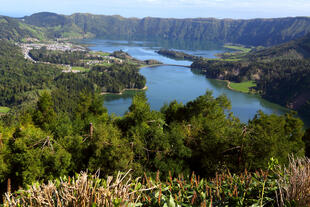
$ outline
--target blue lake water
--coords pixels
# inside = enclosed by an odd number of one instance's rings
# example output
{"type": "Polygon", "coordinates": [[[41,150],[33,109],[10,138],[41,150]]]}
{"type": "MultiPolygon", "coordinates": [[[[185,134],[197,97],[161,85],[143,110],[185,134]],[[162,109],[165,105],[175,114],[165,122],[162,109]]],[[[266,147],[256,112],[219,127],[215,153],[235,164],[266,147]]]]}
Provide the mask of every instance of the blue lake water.
{"type": "MultiPolygon", "coordinates": [[[[166,103],[176,100],[185,104],[189,101],[194,99],[203,94],[208,90],[212,91],[215,97],[225,94],[231,102],[233,114],[238,117],[241,121],[246,122],[254,117],[259,109],[268,114],[274,113],[281,114],[288,112],[288,109],[265,100],[256,95],[242,93],[230,90],[226,87],[226,83],[223,81],[208,79],[203,75],[195,73],[188,67],[174,66],[165,66],[147,67],[141,69],[140,73],[146,77],[148,89],[142,93],[146,93],[150,105],[153,110],[158,110],[166,103]]],[[[166,64],[172,64],[188,66],[192,63],[189,61],[184,61],[174,60],[160,55],[155,52],[161,47],[148,42],[136,41],[132,42],[126,41],[104,40],[85,40],[82,42],[88,44],[90,49],[99,51],[112,52],[118,50],[122,50],[129,53],[133,57],[141,60],[152,59],[158,60],[166,64]]],[[[112,94],[106,95],[104,104],[107,108],[110,114],[115,114],[121,116],[126,112],[131,104],[133,95],[142,91],[127,91],[122,95],[116,95],[112,94]]],[[[210,58],[214,58],[216,53],[225,52],[223,48],[196,50],[184,48],[184,49],[176,48],[179,50],[192,54],[210,58]]]]}

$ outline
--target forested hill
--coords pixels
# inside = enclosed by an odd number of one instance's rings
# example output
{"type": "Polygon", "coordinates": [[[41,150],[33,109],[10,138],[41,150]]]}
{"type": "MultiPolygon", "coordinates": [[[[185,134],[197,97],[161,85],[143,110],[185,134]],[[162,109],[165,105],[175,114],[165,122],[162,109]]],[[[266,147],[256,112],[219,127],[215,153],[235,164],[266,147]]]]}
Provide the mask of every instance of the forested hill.
{"type": "MultiPolygon", "coordinates": [[[[9,41],[5,40],[0,40],[0,107],[9,107],[15,109],[11,111],[17,111],[25,109],[30,108],[36,103],[39,95],[43,91],[50,91],[53,97],[57,110],[73,110],[76,104],[74,104],[77,100],[81,91],[85,90],[91,92],[97,91],[102,92],[111,92],[118,93],[127,88],[135,88],[142,89],[145,85],[146,79],[138,73],[138,69],[136,65],[127,63],[122,64],[100,65],[93,65],[88,72],[72,73],[64,73],[63,63],[68,64],[75,65],[79,63],[79,58],[89,55],[84,52],[75,52],[67,53],[63,52],[53,53],[49,51],[45,53],[41,52],[38,56],[44,60],[51,61],[47,64],[39,59],[37,63],[25,60],[21,52],[21,48],[9,41]]],[[[34,50],[30,54],[35,55],[34,50]]]]}
{"type": "Polygon", "coordinates": [[[23,40],[27,38],[35,38],[40,39],[44,38],[44,31],[41,29],[37,27],[23,23],[23,22],[16,19],[4,16],[0,16],[0,39],[5,39],[10,40],[19,41],[23,40]]]}
{"type": "Polygon", "coordinates": [[[207,18],[185,19],[143,18],[144,19],[130,18],[124,18],[120,16],[112,16],[85,14],[78,13],[68,16],[44,12],[25,17],[24,21],[29,24],[41,27],[48,28],[50,37],[70,37],[70,35],[83,35],[109,38],[140,39],[153,39],[204,41],[214,41],[235,43],[247,45],[263,45],[268,46],[282,43],[305,36],[310,30],[310,17],[285,18],[240,20],[207,18]]]}
{"type": "Polygon", "coordinates": [[[259,50],[253,50],[245,57],[252,60],[268,60],[273,59],[271,60],[278,59],[310,59],[310,34],[309,34],[305,36],[305,37],[285,43],[272,47],[259,50]]]}
{"type": "Polygon", "coordinates": [[[223,58],[229,58],[237,61],[213,60],[205,60],[201,59],[197,60],[192,64],[192,68],[202,71],[207,77],[232,81],[239,82],[251,80],[256,82],[257,86],[254,88],[265,98],[271,101],[299,111],[303,114],[309,116],[310,114],[310,40],[310,35],[305,36],[305,37],[279,45],[259,50],[253,50],[247,54],[242,55],[236,54],[224,54],[223,58]]]}

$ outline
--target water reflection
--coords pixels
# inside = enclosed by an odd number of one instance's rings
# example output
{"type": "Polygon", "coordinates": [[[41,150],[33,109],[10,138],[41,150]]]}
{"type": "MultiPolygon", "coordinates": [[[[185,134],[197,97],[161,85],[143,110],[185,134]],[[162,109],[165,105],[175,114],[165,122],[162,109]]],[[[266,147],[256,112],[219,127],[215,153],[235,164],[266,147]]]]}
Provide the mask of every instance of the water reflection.
{"type": "Polygon", "coordinates": [[[124,91],[121,95],[117,94],[108,94],[104,95],[104,101],[109,102],[110,102],[121,99],[125,100],[129,99],[131,100],[136,94],[141,93],[145,93],[145,91],[137,90],[128,90],[124,91]]]}
{"type": "Polygon", "coordinates": [[[126,37],[122,39],[123,38],[103,37],[101,38],[96,39],[99,40],[107,40],[115,43],[116,44],[120,44],[132,46],[137,46],[137,45],[145,47],[149,47],[171,49],[171,48],[179,50],[188,50],[192,51],[201,50],[207,51],[205,50],[219,50],[223,49],[223,43],[221,42],[210,41],[190,40],[187,39],[185,40],[180,39],[176,40],[169,39],[169,40],[160,38],[156,39],[152,38],[153,39],[131,39],[126,37]]]}

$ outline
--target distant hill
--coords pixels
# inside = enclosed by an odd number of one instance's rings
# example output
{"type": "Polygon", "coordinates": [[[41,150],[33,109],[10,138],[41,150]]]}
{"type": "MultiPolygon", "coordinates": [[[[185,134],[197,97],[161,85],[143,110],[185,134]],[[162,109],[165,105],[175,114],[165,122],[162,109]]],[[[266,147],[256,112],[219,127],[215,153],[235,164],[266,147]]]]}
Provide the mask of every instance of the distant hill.
{"type": "Polygon", "coordinates": [[[53,13],[45,12],[41,12],[43,13],[38,13],[22,19],[25,22],[30,25],[33,25],[44,29],[45,33],[48,38],[85,38],[95,36],[83,30],[83,28],[76,25],[72,18],[68,17],[69,16],[60,15],[53,13]]]}
{"type": "Polygon", "coordinates": [[[46,12],[40,12],[42,13],[37,13],[25,18],[26,21],[24,22],[41,27],[49,27],[64,26],[70,24],[70,19],[63,15],[59,15],[54,13],[46,12]]]}
{"type": "Polygon", "coordinates": [[[263,49],[259,50],[254,50],[249,53],[246,57],[253,60],[253,59],[258,60],[268,60],[268,61],[276,59],[309,59],[310,57],[310,34],[309,34],[305,36],[305,37],[285,43],[276,46],[263,49]]]}
{"type": "Polygon", "coordinates": [[[44,29],[36,27],[32,25],[28,25],[23,22],[16,19],[4,16],[0,16],[0,39],[19,41],[26,38],[35,38],[40,39],[44,38],[45,34],[44,29]]]}
{"type": "Polygon", "coordinates": [[[274,45],[290,41],[304,36],[310,32],[310,17],[304,17],[267,19],[236,20],[228,19],[202,18],[190,19],[181,19],[153,18],[149,17],[141,19],[135,18],[124,18],[120,16],[112,16],[85,14],[78,13],[68,16],[45,12],[24,17],[24,21],[28,24],[34,25],[40,27],[48,28],[50,37],[70,37],[70,34],[84,36],[82,35],[119,39],[153,40],[157,39],[172,40],[207,41],[216,41],[258,46],[259,45],[267,46],[274,45]]]}

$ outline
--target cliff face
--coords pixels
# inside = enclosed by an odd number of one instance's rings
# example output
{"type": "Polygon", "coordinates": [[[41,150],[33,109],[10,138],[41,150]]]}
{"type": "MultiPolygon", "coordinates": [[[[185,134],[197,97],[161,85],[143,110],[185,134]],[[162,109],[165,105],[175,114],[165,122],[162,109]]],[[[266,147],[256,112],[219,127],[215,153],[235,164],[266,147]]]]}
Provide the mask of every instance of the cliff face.
{"type": "Polygon", "coordinates": [[[77,33],[91,33],[98,37],[134,39],[152,40],[156,39],[179,40],[202,41],[211,41],[226,42],[257,46],[260,45],[268,46],[277,44],[301,37],[310,32],[310,18],[306,17],[268,19],[239,20],[206,18],[188,19],[142,18],[144,19],[131,18],[125,18],[118,16],[112,16],[85,14],[75,14],[68,16],[51,13],[38,13],[24,18],[24,21],[29,24],[50,29],[52,36],[53,32],[66,31],[69,29],[77,33]]]}

